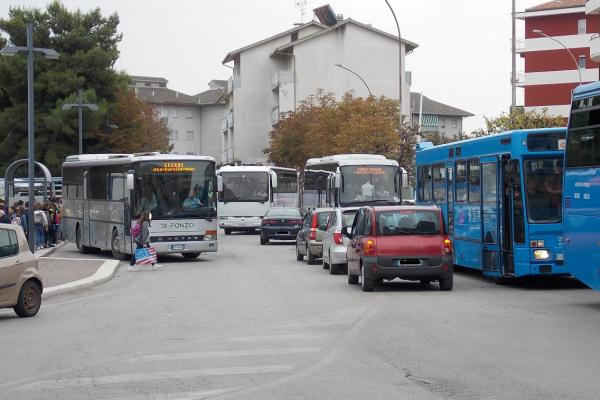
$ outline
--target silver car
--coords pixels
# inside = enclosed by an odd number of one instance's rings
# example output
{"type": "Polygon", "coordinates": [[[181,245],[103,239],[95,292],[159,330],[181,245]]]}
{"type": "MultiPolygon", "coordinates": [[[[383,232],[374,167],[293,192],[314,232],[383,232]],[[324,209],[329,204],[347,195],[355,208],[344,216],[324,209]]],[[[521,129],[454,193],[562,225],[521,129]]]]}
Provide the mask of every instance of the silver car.
{"type": "Polygon", "coordinates": [[[323,253],[322,260],[324,269],[329,269],[331,275],[344,272],[347,264],[346,255],[346,249],[349,242],[349,239],[341,233],[342,228],[347,227],[351,227],[358,208],[336,208],[330,217],[323,238],[323,253]]]}

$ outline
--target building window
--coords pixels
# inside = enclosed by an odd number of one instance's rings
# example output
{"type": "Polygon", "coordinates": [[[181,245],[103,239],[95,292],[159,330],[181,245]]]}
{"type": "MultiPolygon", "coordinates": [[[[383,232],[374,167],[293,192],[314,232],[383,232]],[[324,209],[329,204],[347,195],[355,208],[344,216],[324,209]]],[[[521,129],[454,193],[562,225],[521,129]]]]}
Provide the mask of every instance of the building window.
{"type": "Polygon", "coordinates": [[[451,127],[453,128],[457,128],[457,121],[456,119],[452,119],[451,122],[451,127]]]}
{"type": "Polygon", "coordinates": [[[578,22],[578,34],[585,34],[587,33],[586,20],[587,19],[579,19],[578,22]]]}
{"type": "Polygon", "coordinates": [[[585,69],[586,67],[586,57],[585,55],[581,55],[580,57],[579,55],[579,69],[585,69]]]}
{"type": "Polygon", "coordinates": [[[193,141],[194,137],[194,131],[187,131],[186,134],[186,140],[191,141],[193,141]]]}
{"type": "Polygon", "coordinates": [[[151,87],[151,83],[146,82],[145,84],[144,82],[144,86],[147,87],[151,87]]]}

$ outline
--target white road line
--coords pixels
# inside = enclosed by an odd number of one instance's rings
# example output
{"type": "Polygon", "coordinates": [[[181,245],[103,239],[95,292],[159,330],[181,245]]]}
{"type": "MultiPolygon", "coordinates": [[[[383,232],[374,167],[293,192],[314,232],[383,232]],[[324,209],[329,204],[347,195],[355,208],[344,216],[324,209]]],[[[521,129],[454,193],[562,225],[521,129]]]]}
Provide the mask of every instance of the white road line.
{"type": "Polygon", "coordinates": [[[69,258],[61,257],[43,256],[39,256],[38,259],[43,260],[49,260],[70,261],[96,261],[103,262],[107,260],[104,258],[94,258],[96,259],[88,258],[69,258]]]}
{"type": "MultiPolygon", "coordinates": [[[[193,392],[182,392],[163,394],[157,394],[153,393],[150,397],[154,400],[200,400],[215,396],[229,392],[234,391],[239,389],[237,388],[226,388],[222,389],[218,389],[193,392]]],[[[130,396],[126,397],[110,398],[113,400],[147,400],[149,395],[142,395],[140,396],[130,396]]]]}
{"type": "Polygon", "coordinates": [[[307,334],[292,334],[270,335],[254,336],[232,337],[228,339],[229,341],[240,342],[257,342],[261,341],[294,340],[299,340],[322,339],[326,338],[330,335],[313,333],[309,333],[307,334]]]}
{"type": "Polygon", "coordinates": [[[321,348],[319,347],[292,347],[290,348],[279,348],[261,349],[239,350],[210,351],[202,352],[181,353],[173,354],[163,354],[149,355],[131,358],[127,360],[128,362],[149,361],[189,360],[191,359],[210,358],[218,358],[239,357],[252,356],[275,355],[307,354],[320,352],[321,348]]]}
{"type": "Polygon", "coordinates": [[[283,364],[279,365],[261,365],[217,368],[213,368],[193,370],[174,370],[146,373],[135,373],[116,375],[67,379],[48,380],[38,381],[23,385],[13,390],[18,391],[24,391],[48,388],[53,389],[70,387],[108,385],[121,384],[129,382],[141,382],[156,381],[176,379],[190,379],[208,376],[249,375],[279,373],[290,371],[296,367],[294,365],[283,364]]]}

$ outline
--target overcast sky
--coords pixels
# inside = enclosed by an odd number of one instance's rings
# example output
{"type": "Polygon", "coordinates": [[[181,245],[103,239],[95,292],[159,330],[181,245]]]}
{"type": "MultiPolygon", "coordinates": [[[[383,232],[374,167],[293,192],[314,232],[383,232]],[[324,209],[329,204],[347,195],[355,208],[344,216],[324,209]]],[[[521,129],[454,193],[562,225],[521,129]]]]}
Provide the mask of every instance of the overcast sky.
{"type": "MultiPolygon", "coordinates": [[[[121,22],[119,28],[123,35],[117,67],[133,75],[161,76],[169,80],[169,87],[187,94],[195,94],[207,89],[207,83],[212,79],[227,79],[232,70],[221,65],[222,58],[230,51],[288,29],[296,22],[300,22],[301,14],[293,0],[62,0],[70,10],[78,7],[85,11],[99,6],[104,14],[118,13],[121,22]]],[[[508,109],[511,101],[510,73],[511,69],[510,39],[511,35],[511,0],[389,0],[398,17],[403,38],[416,42],[420,46],[407,57],[407,70],[412,71],[412,91],[421,92],[433,99],[472,112],[477,116],[465,119],[465,130],[469,132],[483,126],[483,115],[495,116],[508,109]]],[[[395,34],[396,28],[391,14],[384,0],[307,0],[305,22],[313,17],[313,9],[328,2],[337,13],[395,34]]],[[[0,16],[7,17],[9,6],[45,7],[47,0],[0,0],[0,16]]],[[[545,2],[544,0],[517,0],[517,11],[545,2]]],[[[522,24],[517,24],[517,37],[524,37],[522,24]]]]}

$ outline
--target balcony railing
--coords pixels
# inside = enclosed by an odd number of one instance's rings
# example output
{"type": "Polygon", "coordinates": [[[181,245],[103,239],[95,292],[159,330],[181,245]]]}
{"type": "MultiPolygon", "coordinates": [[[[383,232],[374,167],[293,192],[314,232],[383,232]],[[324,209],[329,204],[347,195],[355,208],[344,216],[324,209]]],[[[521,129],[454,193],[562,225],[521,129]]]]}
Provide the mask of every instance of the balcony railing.
{"type": "Polygon", "coordinates": [[[282,70],[273,74],[271,80],[271,88],[272,90],[276,90],[282,82],[283,83],[293,83],[294,81],[294,75],[292,71],[286,70],[282,70]]]}
{"type": "MultiPolygon", "coordinates": [[[[517,85],[521,85],[525,84],[525,79],[526,75],[524,71],[517,71],[515,75],[515,84],[517,85]]],[[[512,80],[511,78],[511,82],[512,84],[512,80]]],[[[512,78],[512,73],[511,76],[512,78]]]]}
{"type": "Polygon", "coordinates": [[[590,40],[590,56],[593,62],[600,62],[600,35],[596,34],[593,34],[590,40]]]}
{"type": "MultiPolygon", "coordinates": [[[[515,41],[515,50],[517,54],[526,50],[526,40],[523,38],[516,38],[515,41]]],[[[512,38],[511,40],[511,47],[512,45],[512,38]]]]}
{"type": "Polygon", "coordinates": [[[271,114],[271,122],[272,126],[276,126],[278,124],[280,116],[279,109],[279,107],[277,106],[273,108],[271,114]]]}

